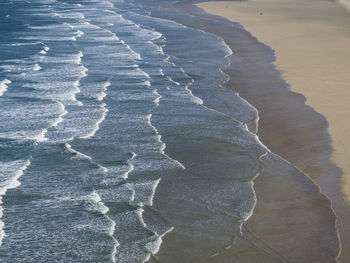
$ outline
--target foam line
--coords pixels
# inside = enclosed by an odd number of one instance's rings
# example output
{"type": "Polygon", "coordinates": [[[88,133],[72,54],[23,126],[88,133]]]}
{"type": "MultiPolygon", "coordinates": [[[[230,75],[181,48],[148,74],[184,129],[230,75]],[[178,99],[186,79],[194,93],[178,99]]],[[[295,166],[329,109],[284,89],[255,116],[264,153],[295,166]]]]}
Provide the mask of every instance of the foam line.
{"type": "Polygon", "coordinates": [[[160,150],[161,154],[162,154],[170,160],[171,160],[178,164],[181,168],[185,170],[186,169],[185,166],[178,161],[173,159],[166,154],[164,150],[166,149],[166,144],[162,142],[161,137],[161,136],[158,132],[158,131],[153,125],[151,122],[151,120],[152,114],[148,114],[147,116],[146,114],[146,118],[149,125],[154,131],[155,132],[157,137],[157,141],[161,144],[160,150]]]}
{"type": "Polygon", "coordinates": [[[157,97],[154,99],[154,102],[158,108],[160,100],[160,99],[163,97],[159,94],[157,89],[155,89],[151,92],[157,97]]]}
{"type": "Polygon", "coordinates": [[[73,149],[69,143],[66,143],[65,146],[68,152],[74,154],[75,156],[71,158],[82,160],[92,160],[92,158],[91,157],[73,149]]]}
{"type": "Polygon", "coordinates": [[[45,136],[48,131],[45,127],[44,129],[42,129],[40,133],[37,135],[33,137],[33,141],[34,140],[39,143],[42,142],[49,140],[45,137],[45,136]]]}
{"type": "MultiPolygon", "coordinates": [[[[162,238],[167,234],[172,231],[173,231],[174,227],[172,227],[170,228],[162,234],[160,235],[156,233],[155,232],[156,237],[157,238],[153,241],[146,244],[145,247],[150,253],[150,254],[154,255],[158,253],[160,249],[160,247],[162,243],[162,238]]],[[[147,262],[149,259],[149,257],[148,256],[147,260],[146,260],[142,262],[147,262]]]]}
{"type": "Polygon", "coordinates": [[[144,228],[147,228],[147,226],[145,222],[144,223],[143,215],[144,209],[142,207],[138,207],[140,208],[137,208],[135,212],[141,224],[144,228]]]}
{"type": "MultiPolygon", "coordinates": [[[[12,189],[17,188],[21,184],[19,180],[19,179],[24,173],[31,163],[30,160],[18,160],[20,161],[4,162],[0,162],[0,166],[1,168],[2,174],[6,179],[1,181],[0,186],[0,205],[3,205],[2,204],[2,198],[6,193],[8,189],[12,189]]],[[[1,219],[3,215],[3,210],[2,206],[0,206],[0,246],[2,245],[2,241],[5,236],[4,227],[4,223],[1,219]]]]}
{"type": "Polygon", "coordinates": [[[112,240],[113,240],[114,244],[114,245],[112,249],[111,256],[111,261],[112,263],[116,263],[116,261],[117,247],[120,245],[116,238],[114,236],[115,230],[116,232],[116,222],[112,220],[109,216],[105,215],[108,221],[110,221],[111,227],[110,225],[109,231],[108,233],[112,240]]]}
{"type": "Polygon", "coordinates": [[[84,55],[82,51],[79,51],[75,60],[75,63],[81,65],[81,74],[78,79],[78,80],[74,82],[73,87],[74,85],[74,89],[72,93],[73,95],[73,96],[72,100],[76,102],[78,106],[82,106],[83,104],[81,101],[77,100],[76,95],[81,92],[80,88],[80,80],[88,75],[87,74],[86,72],[89,70],[84,66],[83,66],[81,62],[82,58],[84,55]]]}
{"type": "Polygon", "coordinates": [[[128,178],[130,173],[134,170],[134,164],[133,166],[132,162],[137,155],[136,153],[132,152],[131,151],[132,156],[127,160],[128,168],[128,170],[124,173],[123,178],[126,179],[128,178]]]}
{"type": "Polygon", "coordinates": [[[65,147],[67,151],[68,152],[74,155],[72,158],[73,159],[83,160],[87,160],[91,163],[95,165],[100,169],[105,172],[108,172],[108,169],[105,167],[99,164],[94,161],[93,162],[93,158],[78,151],[72,148],[70,144],[69,143],[65,143],[65,147]]]}
{"type": "Polygon", "coordinates": [[[90,195],[89,195],[82,198],[84,200],[88,202],[88,208],[90,211],[97,212],[101,213],[110,223],[110,226],[108,230],[108,234],[113,241],[114,244],[110,255],[111,262],[115,263],[115,257],[117,252],[117,248],[120,244],[114,236],[116,229],[116,222],[111,219],[107,214],[109,212],[109,208],[104,204],[99,194],[94,190],[93,191],[90,195]]]}
{"type": "Polygon", "coordinates": [[[108,80],[107,83],[106,81],[102,87],[102,89],[103,91],[98,94],[96,98],[99,101],[103,101],[103,100],[106,95],[106,93],[104,93],[108,90],[107,89],[111,84],[108,80]]]}
{"type": "Polygon", "coordinates": [[[10,80],[6,79],[5,79],[1,81],[0,82],[0,96],[1,96],[7,91],[8,87],[8,85],[12,83],[10,80]]]}
{"type": "Polygon", "coordinates": [[[56,120],[51,124],[51,127],[56,127],[59,123],[63,122],[64,118],[62,117],[64,116],[69,112],[67,111],[66,110],[64,104],[60,102],[57,102],[60,108],[60,114],[56,120]]]}
{"type": "Polygon", "coordinates": [[[100,128],[100,124],[104,121],[107,115],[108,111],[108,110],[105,106],[107,105],[104,103],[103,102],[101,106],[103,111],[101,118],[96,122],[94,126],[95,126],[90,133],[87,134],[80,137],[80,138],[85,139],[87,139],[93,137],[99,129],[100,128]]]}
{"type": "Polygon", "coordinates": [[[153,202],[155,194],[156,188],[157,188],[159,183],[162,180],[160,179],[159,179],[155,181],[152,187],[151,194],[150,198],[149,199],[148,203],[144,203],[146,204],[144,205],[153,206],[153,202]]]}

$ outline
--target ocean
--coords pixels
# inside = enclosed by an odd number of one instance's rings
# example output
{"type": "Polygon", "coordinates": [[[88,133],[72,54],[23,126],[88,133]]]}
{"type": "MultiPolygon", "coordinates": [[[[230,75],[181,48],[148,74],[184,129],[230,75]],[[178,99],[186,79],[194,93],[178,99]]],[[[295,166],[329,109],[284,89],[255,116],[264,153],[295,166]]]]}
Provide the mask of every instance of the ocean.
{"type": "Polygon", "coordinates": [[[137,0],[125,1],[14,0],[0,2],[0,193],[1,197],[0,230],[0,262],[199,262],[205,250],[214,251],[230,242],[233,236],[242,234],[242,223],[252,216],[257,199],[253,181],[265,167],[262,158],[270,153],[256,135],[258,111],[236,93],[224,87],[230,77],[222,71],[229,65],[232,52],[221,38],[190,25],[193,18],[172,9],[166,1],[137,0]],[[181,248],[182,254],[161,261],[158,256],[167,237],[180,233],[194,243],[202,239],[201,246],[184,247],[178,242],[172,245],[181,248]],[[214,232],[218,239],[213,246],[211,239],[214,232]]]}

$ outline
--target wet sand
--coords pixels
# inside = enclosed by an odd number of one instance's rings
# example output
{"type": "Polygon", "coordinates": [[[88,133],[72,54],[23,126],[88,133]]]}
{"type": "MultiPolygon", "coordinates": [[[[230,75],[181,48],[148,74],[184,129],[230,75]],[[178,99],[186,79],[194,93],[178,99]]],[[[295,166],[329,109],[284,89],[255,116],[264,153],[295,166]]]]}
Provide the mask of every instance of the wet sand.
{"type": "MultiPolygon", "coordinates": [[[[153,208],[153,213],[161,216],[165,222],[175,228],[165,236],[160,251],[148,262],[167,262],[171,263],[184,262],[229,263],[235,262],[244,263],[255,263],[306,262],[329,263],[336,262],[338,250],[337,234],[334,227],[335,217],[330,208],[330,201],[322,195],[309,178],[276,155],[270,153],[261,160],[265,163],[265,168],[255,181],[255,190],[259,200],[253,216],[243,224],[229,213],[235,210],[227,204],[226,210],[222,210],[222,202],[212,197],[219,193],[234,192],[238,190],[233,180],[224,180],[200,166],[205,157],[200,152],[208,152],[208,148],[200,146],[194,147],[189,140],[190,147],[169,152],[172,156],[181,157],[185,160],[192,160],[193,155],[186,154],[196,154],[199,165],[194,165],[180,175],[165,178],[160,183],[153,208]],[[214,212],[208,202],[217,207],[214,212]]],[[[218,160],[210,157],[210,164],[215,166],[218,160]]]]}
{"type": "MultiPolygon", "coordinates": [[[[275,98],[271,105],[267,106],[262,100],[254,99],[254,91],[252,94],[239,84],[238,80],[231,80],[231,87],[239,92],[259,110],[261,118],[259,124],[260,130],[259,135],[264,143],[274,152],[282,156],[312,177],[321,188],[324,193],[332,200],[334,209],[339,219],[338,224],[342,247],[340,262],[350,262],[350,227],[349,223],[350,213],[349,203],[350,183],[350,135],[350,124],[346,120],[350,112],[350,86],[349,82],[350,70],[350,11],[334,1],[308,0],[286,1],[268,0],[266,1],[232,2],[209,2],[198,5],[213,14],[219,15],[240,23],[259,41],[269,46],[275,51],[276,59],[273,63],[283,72],[282,77],[286,79],[292,90],[306,96],[305,103],[327,118],[327,122],[322,123],[313,117],[305,115],[302,105],[303,97],[297,99],[297,94],[281,98],[271,94],[275,98]],[[328,147],[325,132],[327,128],[331,136],[332,148],[328,147]],[[335,168],[335,163],[340,169],[335,168]]],[[[271,90],[266,84],[262,82],[262,90],[271,90]]],[[[260,94],[265,101],[271,103],[264,94],[260,94]]],[[[233,78],[236,74],[231,70],[233,78]]]]}
{"type": "MultiPolygon", "coordinates": [[[[179,3],[175,5],[181,10],[201,18],[198,27],[222,37],[235,53],[231,58],[231,66],[226,71],[231,77],[228,87],[236,91],[258,109],[260,118],[258,134],[264,144],[268,146],[273,152],[278,154],[309,175],[319,184],[323,192],[332,200],[334,209],[339,219],[337,225],[340,232],[342,252],[338,262],[349,262],[350,226],[347,219],[350,218],[349,206],[345,203],[339,187],[341,180],[342,170],[331,161],[333,155],[332,140],[328,133],[328,123],[327,119],[305,103],[307,98],[300,94],[289,90],[289,85],[280,77],[280,73],[276,68],[274,51],[254,38],[238,24],[217,16],[207,14],[188,3],[179,3]]],[[[254,229],[255,234],[277,250],[282,251],[278,246],[284,239],[271,238],[269,231],[277,225],[280,232],[290,233],[293,240],[299,240],[298,235],[290,231],[289,225],[284,225],[284,220],[278,217],[288,211],[287,207],[278,205],[279,199],[270,185],[280,185],[276,183],[281,175],[264,172],[255,180],[258,203],[253,216],[247,221],[247,225],[254,229]],[[259,222],[265,222],[268,217],[271,223],[263,224],[259,222]]],[[[299,65],[304,75],[298,80],[308,87],[309,91],[317,94],[322,93],[318,97],[327,99],[337,97],[346,97],[346,93],[330,89],[326,93],[313,89],[315,80],[310,74],[318,74],[325,64],[320,63],[316,69],[311,68],[309,74],[308,70],[311,65],[299,65]]],[[[291,200],[298,199],[298,193],[292,191],[293,175],[285,181],[287,188],[284,193],[291,200]],[[288,184],[292,185],[288,189],[288,184]]],[[[304,214],[318,202],[310,202],[295,214],[289,216],[295,220],[299,218],[307,220],[304,214]]],[[[230,5],[241,5],[246,3],[213,2],[204,4],[224,10],[230,5]]],[[[332,224],[331,220],[325,220],[329,223],[322,224],[323,229],[331,230],[332,224]]],[[[328,260],[321,261],[303,261],[301,257],[297,262],[332,262],[328,260]]],[[[295,41],[291,54],[299,49],[295,41]]],[[[285,17],[291,24],[296,23],[292,17],[285,17]]],[[[305,225],[304,232],[313,231],[310,224],[309,228],[305,225]]],[[[313,248],[314,252],[319,249],[316,241],[313,248]]],[[[302,250],[298,250],[297,254],[303,255],[302,250]]],[[[250,15],[242,11],[241,16],[250,15]]],[[[332,58],[328,63],[336,63],[332,58]]],[[[206,11],[214,12],[215,8],[206,11]]],[[[339,71],[344,73],[348,68],[339,71]]],[[[284,8],[276,7],[276,11],[284,8]]],[[[339,52],[345,50],[344,45],[339,52]]],[[[310,62],[308,57],[304,62],[310,62]]],[[[298,62],[296,58],[291,61],[298,62]]],[[[321,220],[321,215],[316,219],[321,220]]],[[[327,8],[323,6],[325,13],[327,8]]],[[[328,10],[332,15],[332,9],[328,10]]],[[[223,11],[220,15],[226,15],[223,11]]],[[[327,48],[323,52],[327,54],[327,48]]]]}

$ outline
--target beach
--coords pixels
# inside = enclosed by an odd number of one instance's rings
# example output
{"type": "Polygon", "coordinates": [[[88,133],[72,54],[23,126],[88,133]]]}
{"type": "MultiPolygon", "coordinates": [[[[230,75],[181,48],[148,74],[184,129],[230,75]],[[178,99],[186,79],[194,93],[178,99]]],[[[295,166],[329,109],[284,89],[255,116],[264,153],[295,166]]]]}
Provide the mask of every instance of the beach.
{"type": "Polygon", "coordinates": [[[80,1],[20,0],[0,2],[0,94],[0,229],[0,262],[73,262],[124,263],[165,262],[249,263],[306,262],[329,263],[348,262],[349,210],[339,188],[343,171],[331,159],[333,152],[332,138],[328,132],[328,117],[306,103],[306,96],[294,91],[276,63],[274,47],[260,41],[239,23],[220,16],[209,14],[194,4],[199,1],[137,0],[124,1],[114,0],[80,1]]]}
{"type": "Polygon", "coordinates": [[[258,134],[264,144],[310,176],[320,187],[322,192],[331,199],[338,218],[338,224],[342,245],[342,252],[339,262],[347,262],[349,241],[348,234],[350,229],[347,223],[349,212],[348,201],[349,155],[350,143],[348,135],[350,127],[345,120],[350,110],[348,102],[350,95],[348,89],[348,80],[350,64],[350,31],[348,27],[350,20],[348,9],[338,3],[326,1],[265,1],[227,2],[205,2],[197,5],[209,13],[224,17],[234,22],[233,27],[243,26],[260,44],[260,50],[271,48],[269,61],[282,73],[280,83],[270,81],[268,77],[272,70],[259,63],[259,53],[247,52],[248,47],[241,48],[242,39],[234,40],[230,31],[217,27],[211,32],[222,36],[240,58],[245,53],[244,60],[255,64],[256,68],[249,73],[241,75],[243,71],[234,66],[240,62],[233,61],[227,72],[232,76],[228,85],[258,109],[260,118],[258,134]],[[243,81],[252,77],[252,83],[247,85],[243,81]],[[261,74],[255,70],[258,68],[266,73],[261,74]]]}
{"type": "Polygon", "coordinates": [[[332,161],[343,169],[341,189],[345,199],[349,202],[350,186],[350,166],[349,161],[350,137],[348,136],[350,129],[349,123],[345,121],[350,111],[348,102],[350,98],[349,86],[350,50],[350,30],[348,26],[350,22],[349,11],[339,4],[332,1],[269,1],[227,2],[203,3],[198,5],[210,13],[219,15],[240,23],[249,32],[261,42],[269,46],[275,51],[276,59],[274,63],[282,72],[282,76],[290,86],[292,91],[302,94],[306,97],[306,104],[310,106],[326,117],[329,123],[329,131],[332,137],[334,149],[332,156],[332,161]]]}

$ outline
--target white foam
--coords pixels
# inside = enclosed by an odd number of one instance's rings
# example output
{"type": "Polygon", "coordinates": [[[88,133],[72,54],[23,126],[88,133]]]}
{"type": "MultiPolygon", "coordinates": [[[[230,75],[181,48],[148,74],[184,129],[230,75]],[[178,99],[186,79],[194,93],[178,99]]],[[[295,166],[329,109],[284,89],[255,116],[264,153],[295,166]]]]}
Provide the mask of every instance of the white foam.
{"type": "Polygon", "coordinates": [[[150,75],[147,73],[138,68],[137,71],[141,73],[140,74],[144,76],[149,79],[151,79],[150,75]]]}
{"type": "Polygon", "coordinates": [[[72,101],[77,102],[75,103],[79,106],[82,106],[83,104],[81,101],[77,100],[76,95],[81,92],[80,88],[80,80],[88,75],[87,74],[88,69],[82,65],[81,64],[81,58],[83,57],[83,53],[80,51],[79,51],[77,59],[79,63],[76,63],[81,65],[81,72],[78,80],[74,81],[73,84],[74,89],[72,93],[72,101]]]}
{"type": "Polygon", "coordinates": [[[140,60],[142,59],[140,54],[134,51],[129,45],[124,42],[126,41],[120,40],[120,44],[121,42],[134,56],[135,54],[135,58],[136,60],[140,60]]]}
{"type": "Polygon", "coordinates": [[[106,9],[102,11],[110,13],[112,13],[119,16],[120,17],[122,16],[120,15],[115,12],[111,10],[106,9]]]}
{"type": "MultiPolygon", "coordinates": [[[[2,245],[2,241],[3,239],[6,235],[4,229],[4,223],[1,219],[0,222],[0,246],[2,245]]],[[[0,207],[0,214],[2,214],[2,207],[0,207]]]]}
{"type": "Polygon", "coordinates": [[[108,31],[107,30],[103,30],[104,31],[106,31],[111,35],[107,36],[96,36],[92,37],[93,40],[101,42],[110,42],[115,41],[119,42],[120,40],[116,35],[115,33],[111,33],[108,31]]]}
{"type": "Polygon", "coordinates": [[[83,198],[84,200],[88,201],[89,204],[88,207],[89,210],[99,212],[102,214],[106,214],[109,210],[109,208],[103,203],[101,198],[95,190],[91,193],[91,194],[83,198]]]}
{"type": "MultiPolygon", "coordinates": [[[[28,26],[29,29],[38,30],[47,30],[56,29],[60,27],[62,27],[62,25],[60,24],[52,24],[50,25],[33,26],[28,26]]],[[[65,22],[64,25],[66,24],[65,22]]]]}
{"type": "Polygon", "coordinates": [[[21,46],[36,45],[41,44],[41,42],[40,42],[36,41],[38,42],[23,43],[17,43],[7,44],[7,46],[21,46]]]}
{"type": "Polygon", "coordinates": [[[166,78],[172,83],[173,83],[178,86],[182,85],[178,82],[174,81],[171,77],[167,76],[166,78]]]}
{"type": "Polygon", "coordinates": [[[81,106],[84,104],[81,101],[77,100],[76,95],[81,92],[80,87],[79,89],[80,84],[80,80],[76,80],[73,85],[74,89],[71,94],[71,100],[76,103],[76,105],[81,106]]]}
{"type": "MultiPolygon", "coordinates": [[[[5,195],[8,189],[12,189],[17,187],[21,184],[20,183],[18,179],[22,176],[24,172],[30,164],[30,160],[18,160],[20,161],[4,162],[0,162],[0,164],[2,175],[1,177],[6,177],[1,179],[0,186],[0,196],[5,195]]],[[[1,196],[0,198],[0,204],[2,204],[1,196]]]]}
{"type": "Polygon", "coordinates": [[[162,47],[158,45],[156,45],[156,44],[152,42],[154,40],[159,39],[157,37],[153,38],[152,37],[151,41],[149,41],[146,42],[155,47],[156,50],[157,48],[158,53],[162,55],[166,55],[165,54],[162,47]]]}
{"type": "Polygon", "coordinates": [[[141,208],[136,209],[136,211],[135,212],[141,224],[144,228],[147,228],[147,226],[145,222],[144,223],[143,215],[144,209],[140,207],[141,208]]]}
{"type": "Polygon", "coordinates": [[[72,156],[72,158],[84,160],[92,160],[92,158],[91,157],[73,149],[69,143],[66,143],[65,146],[68,152],[69,152],[75,155],[73,158],[72,156]]]}
{"type": "Polygon", "coordinates": [[[158,91],[156,89],[151,92],[155,95],[156,95],[156,97],[154,101],[154,103],[157,105],[155,106],[159,106],[160,99],[163,97],[158,93],[158,91]]]}
{"type": "Polygon", "coordinates": [[[136,203],[137,206],[143,207],[144,205],[148,206],[152,206],[153,205],[153,201],[155,194],[156,189],[158,186],[161,179],[157,179],[152,181],[136,183],[130,183],[128,187],[130,189],[134,191],[135,193],[132,202],[136,203]]]}
{"type": "Polygon", "coordinates": [[[189,86],[193,83],[191,83],[187,85],[186,84],[185,88],[191,97],[191,100],[195,103],[199,105],[203,105],[204,101],[203,103],[203,100],[198,97],[194,95],[193,94],[191,89],[189,89],[189,86]]]}
{"type": "Polygon", "coordinates": [[[111,83],[107,81],[107,82],[104,83],[102,87],[102,89],[103,91],[97,94],[96,99],[99,101],[103,101],[103,100],[106,95],[105,91],[107,91],[107,89],[111,84],[111,83]]]}
{"type": "Polygon", "coordinates": [[[96,100],[100,101],[104,101],[103,100],[106,95],[107,94],[103,91],[99,93],[96,95],[96,100]]]}
{"type": "Polygon", "coordinates": [[[43,55],[47,54],[47,52],[51,49],[47,46],[44,46],[43,48],[39,53],[43,55]]]}
{"type": "MultiPolygon", "coordinates": [[[[17,188],[20,184],[19,178],[23,175],[25,170],[27,169],[30,164],[30,160],[16,160],[18,161],[4,162],[0,162],[1,173],[0,178],[1,178],[0,187],[0,204],[2,204],[2,198],[6,193],[8,189],[12,189],[17,188]]],[[[4,226],[4,222],[0,220],[0,246],[1,246],[3,238],[5,237],[4,226]]],[[[3,213],[3,209],[0,205],[0,218],[2,217],[3,213]]]]}
{"type": "Polygon", "coordinates": [[[74,62],[77,64],[81,64],[81,60],[84,55],[82,51],[79,51],[78,53],[73,56],[75,57],[74,62]]]}
{"type": "Polygon", "coordinates": [[[81,136],[80,137],[80,138],[85,139],[89,138],[94,136],[99,129],[100,128],[100,124],[104,121],[107,115],[108,111],[108,109],[104,107],[107,105],[104,103],[102,103],[101,106],[103,112],[99,120],[98,119],[94,126],[94,127],[91,131],[91,132],[85,135],[81,136]]]}
{"type": "Polygon", "coordinates": [[[64,22],[63,25],[67,26],[71,29],[72,29],[76,28],[71,24],[64,22]]]}
{"type": "Polygon", "coordinates": [[[185,77],[186,77],[191,81],[185,86],[185,90],[187,91],[190,96],[192,101],[197,104],[199,105],[203,105],[203,103],[204,103],[202,99],[194,95],[193,96],[192,90],[188,87],[194,83],[194,80],[185,72],[183,68],[179,67],[181,68],[179,68],[182,73],[183,73],[185,77]]]}
{"type": "Polygon", "coordinates": [[[79,38],[83,36],[84,34],[84,32],[80,30],[79,30],[76,32],[76,36],[75,37],[79,38]]]}
{"type": "Polygon", "coordinates": [[[33,71],[37,71],[41,70],[41,66],[40,68],[39,64],[35,64],[33,67],[33,71]]]}
{"type": "MultiPolygon", "coordinates": [[[[37,143],[43,142],[48,140],[45,136],[48,131],[46,128],[42,129],[32,129],[32,130],[27,127],[21,127],[19,130],[15,131],[0,132],[0,137],[9,139],[20,140],[24,140],[26,141],[31,140],[36,142],[37,143]]],[[[21,124],[23,123],[23,120],[20,120],[21,124]]],[[[32,124],[34,123],[32,122],[28,122],[32,124]]]]}
{"type": "Polygon", "coordinates": [[[83,160],[87,160],[91,162],[91,163],[95,165],[100,169],[105,172],[108,172],[108,169],[105,167],[99,164],[94,161],[93,161],[92,157],[91,157],[76,150],[72,148],[70,144],[68,143],[66,143],[65,146],[68,152],[73,154],[75,155],[71,158],[74,159],[83,160]]]}
{"type": "Polygon", "coordinates": [[[0,82],[0,96],[1,96],[7,91],[8,87],[8,85],[12,83],[10,80],[6,79],[5,79],[1,81],[0,82]]]}
{"type": "Polygon", "coordinates": [[[40,133],[34,136],[32,139],[39,143],[39,142],[43,142],[48,140],[45,136],[48,131],[47,129],[42,129],[40,133]]]}
{"type": "Polygon", "coordinates": [[[59,106],[60,110],[60,114],[56,120],[51,124],[51,127],[55,127],[60,123],[64,121],[63,116],[67,114],[69,112],[67,111],[66,110],[64,104],[61,102],[57,102],[59,106]]]}
{"type": "Polygon", "coordinates": [[[153,206],[153,202],[155,194],[156,188],[157,188],[159,183],[161,179],[157,179],[159,180],[154,181],[151,188],[151,196],[149,197],[148,204],[146,201],[145,205],[152,206],[153,206]]]}
{"type": "Polygon", "coordinates": [[[125,41],[119,39],[116,34],[109,30],[95,25],[92,25],[89,23],[90,28],[92,26],[95,28],[105,32],[109,34],[111,36],[103,37],[95,37],[92,39],[99,41],[116,41],[119,43],[120,43],[125,46],[134,57],[135,60],[141,60],[141,55],[134,50],[127,44],[126,45],[125,41]]]}
{"type": "Polygon", "coordinates": [[[150,81],[147,80],[147,81],[142,82],[142,86],[143,85],[150,87],[151,85],[150,81]]]}
{"type": "MultiPolygon", "coordinates": [[[[174,227],[169,228],[167,231],[160,235],[156,234],[156,239],[153,241],[146,244],[145,247],[150,253],[154,255],[158,253],[160,249],[160,247],[162,243],[162,238],[167,234],[172,231],[173,231],[174,227]]],[[[147,262],[149,259],[149,258],[145,261],[143,262],[147,262]]]]}
{"type": "Polygon", "coordinates": [[[57,16],[70,19],[83,19],[86,17],[81,13],[65,12],[61,12],[60,14],[56,13],[54,13],[54,16],[57,16]]]}
{"type": "Polygon", "coordinates": [[[134,166],[132,162],[137,155],[136,153],[132,152],[131,151],[132,156],[127,160],[128,168],[128,170],[124,173],[122,177],[125,179],[127,179],[128,178],[130,173],[134,170],[134,166]]]}
{"type": "Polygon", "coordinates": [[[114,243],[114,245],[112,249],[111,256],[111,261],[112,263],[116,263],[116,261],[117,247],[120,245],[116,238],[115,239],[114,234],[116,230],[116,225],[115,221],[113,221],[110,217],[106,216],[106,218],[110,221],[111,225],[108,232],[109,236],[110,236],[114,243]]]}
{"type": "Polygon", "coordinates": [[[76,23],[76,26],[80,28],[85,28],[92,29],[90,28],[96,29],[100,29],[102,28],[96,25],[94,25],[86,21],[78,21],[80,22],[76,23]]]}
{"type": "Polygon", "coordinates": [[[135,199],[136,192],[135,191],[132,185],[133,184],[128,184],[130,183],[126,184],[125,183],[125,187],[131,191],[130,202],[133,202],[135,199]]]}
{"type": "Polygon", "coordinates": [[[85,72],[88,72],[88,69],[84,66],[83,65],[79,68],[81,68],[81,73],[80,78],[86,77],[88,74],[85,72]]]}
{"type": "Polygon", "coordinates": [[[149,125],[154,131],[156,134],[158,142],[161,144],[160,151],[165,157],[174,162],[183,169],[185,170],[186,169],[185,166],[178,161],[171,158],[165,153],[166,144],[162,142],[161,137],[161,136],[158,131],[153,125],[151,122],[151,120],[152,114],[148,114],[147,116],[146,114],[146,118],[149,125]]]}

